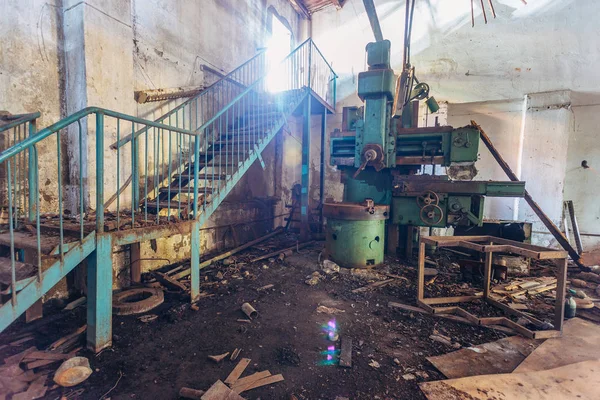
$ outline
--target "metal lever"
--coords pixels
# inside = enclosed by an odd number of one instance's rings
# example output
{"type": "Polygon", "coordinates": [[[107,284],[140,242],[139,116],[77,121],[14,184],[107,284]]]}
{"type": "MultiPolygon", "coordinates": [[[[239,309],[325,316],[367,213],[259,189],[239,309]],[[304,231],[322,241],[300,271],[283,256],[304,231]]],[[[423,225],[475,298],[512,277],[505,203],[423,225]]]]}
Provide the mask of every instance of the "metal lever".
{"type": "Polygon", "coordinates": [[[355,180],[360,173],[360,172],[365,169],[367,165],[370,161],[375,159],[377,156],[376,152],[372,149],[370,149],[365,152],[363,156],[365,160],[364,161],[354,174],[353,177],[355,180]]]}

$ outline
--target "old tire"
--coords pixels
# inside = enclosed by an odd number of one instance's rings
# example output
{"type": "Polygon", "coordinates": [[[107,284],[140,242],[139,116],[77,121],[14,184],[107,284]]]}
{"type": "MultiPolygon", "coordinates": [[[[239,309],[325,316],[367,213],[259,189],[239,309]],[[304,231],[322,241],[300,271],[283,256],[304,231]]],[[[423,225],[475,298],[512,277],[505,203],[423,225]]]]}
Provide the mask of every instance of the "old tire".
{"type": "Polygon", "coordinates": [[[162,290],[153,288],[136,288],[134,289],[126,290],[113,295],[113,313],[116,315],[132,315],[146,312],[156,307],[164,302],[164,294],[162,290]]]}

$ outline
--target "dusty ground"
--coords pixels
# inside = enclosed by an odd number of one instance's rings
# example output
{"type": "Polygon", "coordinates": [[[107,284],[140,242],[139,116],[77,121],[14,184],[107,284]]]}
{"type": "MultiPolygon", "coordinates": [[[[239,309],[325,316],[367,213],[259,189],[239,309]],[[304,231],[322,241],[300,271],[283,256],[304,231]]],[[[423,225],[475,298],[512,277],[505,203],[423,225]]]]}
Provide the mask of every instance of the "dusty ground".
{"type": "MultiPolygon", "coordinates": [[[[335,399],[337,395],[355,399],[424,399],[417,382],[444,379],[424,358],[453,351],[452,347],[430,340],[429,336],[436,330],[464,346],[471,346],[504,337],[503,333],[418,314],[393,310],[387,307],[388,300],[414,304],[416,289],[414,284],[405,282],[380,288],[368,293],[352,294],[350,290],[366,285],[366,281],[349,274],[331,274],[315,286],[305,284],[306,277],[319,268],[318,259],[320,247],[316,245],[282,261],[244,264],[239,271],[240,280],[224,274],[227,283],[213,286],[205,290],[216,295],[200,300],[198,311],[192,310],[179,294],[167,293],[165,303],[151,312],[160,315],[157,320],[145,324],[134,316],[113,318],[114,346],[96,355],[84,351],[82,355],[89,357],[94,373],[86,382],[75,389],[83,389],[83,393],[72,398],[98,399],[114,387],[107,396],[113,399],[176,399],[179,388],[185,386],[205,390],[218,379],[224,380],[238,362],[227,360],[217,365],[206,357],[242,348],[241,356],[253,359],[245,374],[268,369],[273,374],[282,373],[286,381],[245,392],[244,397],[250,399],[289,399],[293,394],[299,399],[335,399]],[[322,328],[333,316],[316,313],[319,304],[346,311],[335,316],[340,336],[353,338],[353,368],[345,369],[335,365],[323,365],[326,356],[322,354],[331,344],[324,336],[322,328]],[[244,317],[240,310],[242,302],[251,302],[261,315],[249,325],[235,321],[244,317]],[[273,289],[259,293],[256,289],[268,284],[275,284],[273,289]],[[380,368],[371,366],[375,360],[380,368]]],[[[37,344],[40,348],[85,322],[85,307],[81,307],[67,317],[38,331],[37,344]]],[[[414,271],[393,260],[389,260],[387,271],[407,277],[412,283],[416,280],[414,271]]],[[[46,399],[58,399],[61,395],[74,394],[73,389],[59,388],[48,393],[46,399]]],[[[216,280],[217,269],[206,269],[201,273],[210,281],[216,280]]],[[[251,251],[236,257],[242,262],[251,251]]],[[[231,266],[220,268],[226,272],[232,270],[231,266]]],[[[252,254],[261,254],[255,249],[252,254]]]]}

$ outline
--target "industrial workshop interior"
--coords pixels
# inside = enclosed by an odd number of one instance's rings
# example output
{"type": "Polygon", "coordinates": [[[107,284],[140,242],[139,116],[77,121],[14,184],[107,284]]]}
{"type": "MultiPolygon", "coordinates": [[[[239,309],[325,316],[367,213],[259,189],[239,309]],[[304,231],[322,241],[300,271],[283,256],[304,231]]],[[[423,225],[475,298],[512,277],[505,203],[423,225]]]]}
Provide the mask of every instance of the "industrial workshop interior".
{"type": "Polygon", "coordinates": [[[600,186],[600,2],[591,0],[0,0],[0,400],[155,399],[238,400],[325,400],[600,399],[600,204],[595,197],[600,186]]]}

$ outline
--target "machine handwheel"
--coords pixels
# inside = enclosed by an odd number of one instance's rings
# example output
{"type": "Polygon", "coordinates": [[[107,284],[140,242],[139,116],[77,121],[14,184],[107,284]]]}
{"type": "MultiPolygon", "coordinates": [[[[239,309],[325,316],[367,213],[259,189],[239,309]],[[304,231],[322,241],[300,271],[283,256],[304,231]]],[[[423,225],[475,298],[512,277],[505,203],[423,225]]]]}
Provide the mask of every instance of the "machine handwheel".
{"type": "Polygon", "coordinates": [[[434,204],[430,204],[421,208],[419,216],[420,216],[421,221],[427,225],[435,225],[439,224],[442,220],[444,216],[444,212],[438,205],[434,204]]]}
{"type": "Polygon", "coordinates": [[[431,191],[425,191],[425,192],[420,195],[421,196],[416,197],[416,200],[419,207],[422,208],[429,205],[438,205],[439,203],[439,197],[435,192],[431,191]]]}

